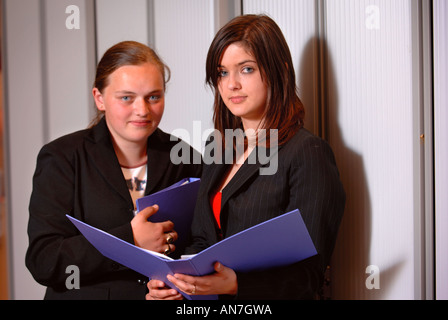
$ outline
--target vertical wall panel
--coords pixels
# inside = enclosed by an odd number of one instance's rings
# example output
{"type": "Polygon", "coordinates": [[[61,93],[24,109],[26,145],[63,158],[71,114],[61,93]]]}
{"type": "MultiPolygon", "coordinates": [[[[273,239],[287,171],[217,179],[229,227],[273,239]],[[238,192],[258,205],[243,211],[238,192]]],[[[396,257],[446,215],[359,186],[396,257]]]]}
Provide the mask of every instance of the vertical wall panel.
{"type": "Polygon", "coordinates": [[[334,299],[414,299],[414,240],[413,175],[420,172],[413,172],[413,83],[412,75],[411,2],[406,0],[389,1],[381,0],[327,0],[326,5],[327,79],[329,87],[329,140],[334,149],[347,195],[346,210],[332,265],[332,291],[334,299]],[[366,268],[370,265],[378,266],[380,273],[380,289],[368,289],[365,282],[370,274],[366,274],[366,268]]]}
{"type": "Polygon", "coordinates": [[[152,0],[134,0],[130,1],[116,0],[95,0],[96,4],[97,50],[97,55],[98,61],[107,49],[116,43],[121,41],[130,40],[138,41],[147,44],[150,37],[150,31],[148,27],[148,6],[152,0]]]}
{"type": "Polygon", "coordinates": [[[319,36],[317,26],[318,21],[316,1],[279,0],[245,0],[243,3],[243,14],[266,14],[275,20],[282,30],[290,49],[296,73],[299,95],[305,106],[306,112],[305,127],[310,130],[317,133],[316,116],[319,98],[319,84],[320,78],[318,66],[319,52],[318,53],[319,36]]]}
{"type": "Polygon", "coordinates": [[[213,9],[212,17],[214,28],[212,31],[212,38],[220,28],[230,20],[236,16],[241,15],[242,11],[242,0],[213,0],[213,9]]]}
{"type": "Polygon", "coordinates": [[[47,121],[46,133],[48,140],[52,140],[62,135],[87,127],[94,114],[93,100],[91,90],[94,77],[95,63],[95,46],[93,18],[94,6],[92,1],[54,0],[47,0],[42,2],[44,11],[43,32],[46,58],[44,67],[46,68],[47,82],[43,84],[45,86],[47,121]],[[70,15],[75,13],[74,20],[77,14],[73,11],[65,12],[70,5],[76,5],[79,10],[79,29],[66,27],[67,18],[70,26],[70,15]]]}
{"type": "Polygon", "coordinates": [[[155,48],[170,68],[172,73],[170,82],[168,82],[164,115],[160,127],[167,132],[172,133],[176,130],[175,135],[180,136],[191,143],[197,150],[201,151],[203,144],[202,133],[206,130],[213,127],[212,118],[213,95],[211,91],[205,84],[205,63],[208,49],[214,35],[213,2],[206,0],[154,0],[155,48]],[[178,133],[189,132],[186,136],[178,133]]]}
{"type": "Polygon", "coordinates": [[[436,298],[440,300],[444,300],[448,299],[448,252],[447,248],[448,240],[448,236],[446,231],[448,228],[448,202],[447,198],[448,190],[448,125],[448,96],[447,92],[448,84],[448,39],[447,35],[448,25],[447,21],[448,17],[448,3],[443,0],[436,0],[434,3],[434,78],[435,84],[434,89],[435,149],[435,188],[436,192],[435,196],[436,224],[436,298]]]}
{"type": "Polygon", "coordinates": [[[25,10],[22,2],[5,0],[5,36],[6,40],[5,57],[6,81],[5,99],[8,157],[8,214],[10,218],[11,260],[11,279],[13,299],[43,299],[44,288],[36,283],[25,266],[24,259],[28,244],[27,228],[28,220],[28,207],[32,186],[32,178],[39,149],[51,139],[76,129],[81,129],[87,126],[90,107],[88,100],[93,61],[93,29],[92,2],[88,0],[72,0],[68,1],[52,0],[41,1],[37,0],[27,1],[25,10]],[[67,29],[66,20],[70,14],[65,12],[68,5],[75,5],[79,10],[79,29],[67,29]]]}
{"type": "Polygon", "coordinates": [[[12,298],[26,299],[42,295],[42,288],[34,285],[34,281],[24,264],[24,258],[27,245],[26,225],[28,220],[27,207],[27,196],[31,191],[31,177],[33,173],[34,159],[44,140],[42,116],[43,111],[42,66],[42,45],[40,39],[40,8],[37,1],[30,1],[27,5],[27,10],[23,10],[23,3],[5,0],[5,36],[7,43],[5,50],[5,80],[7,84],[5,92],[5,122],[9,140],[7,143],[9,152],[7,168],[8,186],[8,215],[10,219],[10,238],[11,242],[10,269],[12,298]]]}

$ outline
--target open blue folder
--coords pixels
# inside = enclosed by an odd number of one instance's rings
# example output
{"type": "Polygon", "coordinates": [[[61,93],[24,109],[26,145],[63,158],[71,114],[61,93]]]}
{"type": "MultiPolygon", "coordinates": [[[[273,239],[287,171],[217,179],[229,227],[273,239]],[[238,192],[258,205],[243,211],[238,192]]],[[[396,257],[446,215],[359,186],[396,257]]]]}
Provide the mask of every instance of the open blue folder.
{"type": "Polygon", "coordinates": [[[169,220],[174,223],[174,229],[178,234],[178,238],[175,244],[176,246],[176,252],[183,252],[189,240],[189,236],[200,182],[200,178],[185,178],[170,186],[162,190],[144,197],[137,199],[136,203],[137,211],[138,212],[149,206],[156,204],[159,206],[159,211],[148,219],[150,222],[161,222],[169,220]]]}
{"type": "MultiPolygon", "coordinates": [[[[237,271],[251,271],[286,265],[298,262],[317,254],[316,250],[299,211],[294,210],[245,230],[221,241],[193,256],[185,259],[174,260],[159,254],[135,246],[118,238],[67,215],[83,235],[105,256],[152,279],[157,279],[163,281],[172,288],[177,288],[165,278],[167,274],[179,273],[193,275],[205,275],[214,272],[213,265],[217,261],[237,271]]],[[[216,299],[218,296],[190,296],[179,291],[188,299],[196,300],[211,299],[216,299]]]]}

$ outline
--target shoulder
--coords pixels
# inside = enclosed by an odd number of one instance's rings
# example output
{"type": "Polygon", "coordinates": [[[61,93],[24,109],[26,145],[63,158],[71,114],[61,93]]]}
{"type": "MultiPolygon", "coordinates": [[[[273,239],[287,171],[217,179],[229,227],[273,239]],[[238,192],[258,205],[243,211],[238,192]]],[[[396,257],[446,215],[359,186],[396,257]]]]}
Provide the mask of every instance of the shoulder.
{"type": "Polygon", "coordinates": [[[316,148],[329,148],[328,142],[321,138],[313,134],[305,128],[301,128],[284,146],[285,148],[290,149],[297,149],[313,147],[316,148]]]}
{"type": "Polygon", "coordinates": [[[80,151],[85,150],[84,146],[85,137],[89,135],[90,129],[85,129],[83,130],[77,131],[60,137],[42,146],[38,153],[36,161],[36,168],[35,170],[36,174],[45,170],[50,170],[48,172],[67,172],[73,170],[74,162],[80,151]]]}
{"type": "Polygon", "coordinates": [[[44,145],[39,152],[39,159],[46,155],[50,155],[55,158],[64,158],[67,160],[73,160],[74,155],[86,153],[88,148],[92,149],[91,146],[100,145],[105,145],[112,148],[112,145],[109,131],[104,117],[99,123],[89,128],[79,130],[62,136],[44,145]]]}
{"type": "Polygon", "coordinates": [[[325,141],[321,138],[313,134],[305,128],[302,128],[298,130],[298,132],[284,145],[293,146],[301,146],[309,144],[318,144],[325,143],[325,141]]]}
{"type": "Polygon", "coordinates": [[[46,144],[41,148],[41,152],[45,151],[49,152],[60,153],[66,153],[76,149],[80,147],[88,136],[90,136],[92,129],[85,129],[81,130],[68,134],[64,135],[46,144]]]}
{"type": "Polygon", "coordinates": [[[279,152],[280,153],[296,160],[305,158],[310,159],[322,158],[326,158],[331,161],[334,161],[334,155],[332,150],[328,142],[321,138],[313,134],[306,129],[302,128],[284,145],[281,148],[279,152]]]}

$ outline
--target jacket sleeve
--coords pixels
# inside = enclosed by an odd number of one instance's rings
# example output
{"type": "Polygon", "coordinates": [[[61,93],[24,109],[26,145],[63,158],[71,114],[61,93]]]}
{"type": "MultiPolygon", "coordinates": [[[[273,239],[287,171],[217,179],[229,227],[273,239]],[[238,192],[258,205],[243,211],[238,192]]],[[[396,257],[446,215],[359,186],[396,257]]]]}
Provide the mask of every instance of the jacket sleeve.
{"type": "Polygon", "coordinates": [[[310,136],[293,149],[295,154],[291,158],[288,175],[289,183],[289,203],[286,212],[296,209],[300,210],[311,237],[317,249],[318,255],[289,266],[262,271],[243,273],[237,273],[238,281],[238,299],[313,299],[321,288],[325,269],[330,260],[345,205],[345,194],[339,176],[332,150],[325,141],[314,136],[310,136]]]}
{"type": "MultiPolygon", "coordinates": [[[[43,147],[38,156],[36,168],[33,178],[33,189],[29,206],[29,220],[28,227],[29,245],[25,260],[27,267],[37,282],[43,285],[55,288],[64,287],[67,277],[66,268],[72,264],[79,268],[81,281],[87,281],[118,270],[120,266],[100,254],[77,230],[67,218],[65,214],[73,214],[76,183],[74,161],[55,145],[48,145],[43,147]]],[[[115,229],[107,231],[126,241],[133,242],[131,224],[126,224],[115,229]]]]}

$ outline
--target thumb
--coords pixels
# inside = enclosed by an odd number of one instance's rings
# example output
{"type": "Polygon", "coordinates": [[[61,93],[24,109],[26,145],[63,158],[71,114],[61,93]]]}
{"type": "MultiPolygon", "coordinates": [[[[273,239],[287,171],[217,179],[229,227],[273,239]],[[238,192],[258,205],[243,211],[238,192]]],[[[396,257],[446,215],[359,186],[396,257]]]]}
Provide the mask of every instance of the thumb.
{"type": "Polygon", "coordinates": [[[216,262],[214,266],[215,271],[219,273],[220,272],[222,272],[223,268],[222,264],[220,262],[216,262]]]}
{"type": "Polygon", "coordinates": [[[157,212],[159,208],[157,204],[155,204],[155,205],[147,207],[142,210],[137,214],[139,214],[141,218],[146,220],[157,212]]]}

